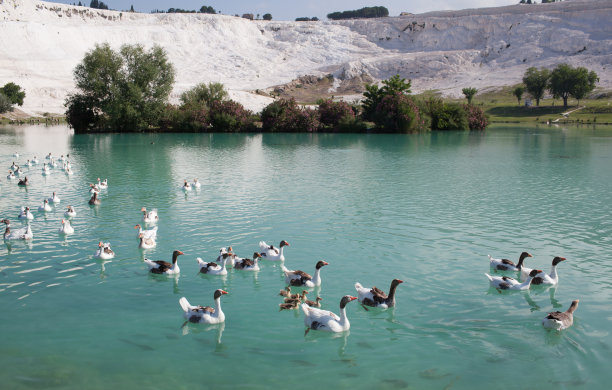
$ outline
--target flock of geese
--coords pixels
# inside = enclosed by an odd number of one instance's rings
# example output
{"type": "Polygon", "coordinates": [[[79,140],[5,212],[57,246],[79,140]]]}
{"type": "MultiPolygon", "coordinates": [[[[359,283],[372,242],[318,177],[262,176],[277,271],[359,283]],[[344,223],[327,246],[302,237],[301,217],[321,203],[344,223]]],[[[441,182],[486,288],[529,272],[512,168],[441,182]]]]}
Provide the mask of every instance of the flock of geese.
{"type": "MultiPolygon", "coordinates": [[[[522,252],[516,265],[512,260],[492,258],[489,254],[490,264],[490,268],[499,271],[519,272],[520,281],[508,276],[492,276],[485,273],[492,287],[496,288],[500,292],[503,290],[527,290],[533,285],[542,285],[557,286],[559,279],[556,268],[559,263],[567,259],[563,257],[554,257],[551,270],[548,274],[541,270],[528,268],[524,264],[525,258],[534,256],[527,252],[522,252]]],[[[548,313],[546,317],[542,320],[542,324],[545,328],[559,330],[565,329],[573,324],[573,314],[578,306],[579,300],[575,299],[571,304],[568,310],[564,312],[557,311],[548,313]]]]}
{"type": "MultiPolygon", "coordinates": [[[[339,315],[331,311],[322,309],[319,296],[314,300],[306,300],[307,289],[322,285],[321,270],[330,263],[322,260],[316,263],[313,276],[301,270],[291,270],[285,267],[284,249],[290,244],[283,240],[278,247],[259,241],[259,252],[254,252],[252,258],[242,258],[237,256],[231,247],[221,248],[215,261],[207,262],[197,257],[200,273],[220,276],[227,275],[229,269],[240,271],[260,271],[259,261],[264,260],[278,262],[285,278],[286,287],[280,291],[279,295],[284,297],[284,302],[279,305],[280,310],[288,310],[300,308],[304,314],[305,334],[312,330],[332,332],[342,332],[351,328],[346,313],[346,305],[356,299],[367,311],[369,306],[384,310],[395,306],[395,290],[403,281],[399,279],[392,280],[388,294],[376,287],[368,288],[357,282],[355,288],[358,296],[346,295],[341,298],[339,315]],[[297,292],[292,292],[292,288],[302,290],[297,292]]],[[[532,254],[523,251],[517,264],[507,259],[497,259],[489,256],[491,268],[497,271],[518,272],[522,281],[506,276],[493,276],[485,274],[493,287],[499,290],[527,290],[532,285],[556,285],[559,279],[556,268],[559,263],[567,259],[560,257],[554,257],[550,274],[537,269],[526,268],[523,261],[532,254]]],[[[221,306],[221,297],[229,292],[217,288],[213,294],[214,306],[191,305],[185,297],[180,297],[179,304],[183,311],[186,322],[210,324],[218,324],[226,321],[221,306]]],[[[156,247],[158,215],[156,209],[148,210],[142,207],[142,224],[137,224],[134,228],[138,230],[139,248],[150,249],[156,247]]],[[[4,240],[32,240],[33,234],[29,223],[34,217],[29,207],[23,207],[17,218],[28,222],[25,227],[13,230],[8,219],[0,220],[7,226],[3,235],[4,240]]],[[[541,322],[545,328],[561,330],[573,325],[573,313],[576,309],[579,301],[575,299],[568,310],[564,312],[550,312],[541,322]]],[[[180,273],[178,257],[184,254],[181,250],[174,250],[171,261],[143,259],[152,274],[175,275],[180,273]]],[[[63,171],[68,175],[72,174],[69,155],[55,159],[50,152],[45,158],[50,161],[43,164],[42,174],[47,175],[61,162],[63,171]]],[[[95,206],[101,204],[100,193],[108,189],[108,181],[98,178],[96,184],[90,184],[90,194],[89,205],[95,206]]],[[[77,215],[73,206],[67,206],[58,233],[66,235],[73,234],[74,230],[69,221],[77,215]]],[[[109,243],[99,242],[94,257],[99,259],[106,260],[114,258],[115,254],[109,243]]],[[[50,198],[44,199],[37,211],[45,213],[52,210],[51,204],[57,206],[62,201],[54,191],[50,198]]],[[[23,174],[19,166],[13,162],[7,179],[12,180],[23,174]]],[[[200,188],[200,184],[195,178],[192,183],[185,180],[181,187],[184,192],[200,188]]],[[[29,186],[29,180],[25,177],[18,182],[19,186],[29,186]]],[[[38,158],[27,161],[26,166],[38,164],[38,158]]]]}

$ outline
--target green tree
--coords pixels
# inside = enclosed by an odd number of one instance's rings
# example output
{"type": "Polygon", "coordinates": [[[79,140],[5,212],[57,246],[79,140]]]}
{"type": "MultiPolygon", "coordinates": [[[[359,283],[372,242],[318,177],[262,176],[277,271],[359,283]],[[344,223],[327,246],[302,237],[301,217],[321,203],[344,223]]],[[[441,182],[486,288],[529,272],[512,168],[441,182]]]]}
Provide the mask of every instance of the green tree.
{"type": "Polygon", "coordinates": [[[533,98],[536,99],[536,106],[539,106],[539,100],[543,97],[544,93],[548,87],[550,72],[548,69],[542,68],[539,70],[534,67],[529,67],[523,77],[523,81],[526,89],[533,98]]]}
{"type": "Polygon", "coordinates": [[[165,51],[160,47],[155,45],[147,52],[141,45],[123,45],[119,52],[112,50],[108,44],[101,44],[86,54],[83,60],[74,70],[75,83],[77,90],[76,94],[69,95],[66,102],[68,123],[78,131],[85,131],[91,128],[120,130],[141,130],[156,126],[163,112],[174,82],[174,68],[167,58],[165,51]]]}
{"type": "Polygon", "coordinates": [[[199,107],[204,106],[209,107],[216,101],[222,101],[228,99],[228,93],[225,89],[223,84],[211,82],[207,84],[201,83],[187,91],[183,92],[180,97],[181,102],[183,107],[189,108],[192,107],[199,107]]]}
{"type": "Polygon", "coordinates": [[[464,94],[468,101],[468,104],[472,105],[472,100],[478,91],[476,88],[470,87],[468,88],[464,88],[462,89],[462,93],[464,94]]]}
{"type": "Polygon", "coordinates": [[[20,86],[12,82],[6,84],[0,89],[0,93],[4,94],[9,100],[12,104],[16,104],[22,107],[25,96],[26,96],[25,91],[22,90],[20,86]]]}
{"type": "Polygon", "coordinates": [[[518,105],[520,106],[523,93],[524,93],[525,88],[522,86],[517,86],[512,92],[515,97],[516,97],[518,101],[518,105]]]}
{"type": "Polygon", "coordinates": [[[398,75],[395,75],[388,79],[382,81],[383,86],[380,88],[374,84],[365,86],[366,90],[363,94],[365,98],[362,103],[362,108],[363,112],[362,115],[364,119],[374,121],[377,107],[384,97],[388,95],[398,94],[407,95],[411,93],[411,80],[406,81],[398,75]]]}
{"type": "Polygon", "coordinates": [[[597,74],[593,71],[589,71],[583,67],[574,68],[567,64],[561,64],[551,71],[549,88],[555,98],[561,97],[564,102],[564,107],[567,107],[567,101],[570,95],[579,100],[583,98],[595,88],[595,83],[599,81],[597,74]]]}
{"type": "Polygon", "coordinates": [[[133,5],[131,5],[130,10],[130,12],[133,12],[131,13],[135,12],[133,5]]]}
{"type": "Polygon", "coordinates": [[[272,19],[272,15],[269,13],[267,13],[263,15],[262,18],[267,21],[271,21],[272,19]]]}

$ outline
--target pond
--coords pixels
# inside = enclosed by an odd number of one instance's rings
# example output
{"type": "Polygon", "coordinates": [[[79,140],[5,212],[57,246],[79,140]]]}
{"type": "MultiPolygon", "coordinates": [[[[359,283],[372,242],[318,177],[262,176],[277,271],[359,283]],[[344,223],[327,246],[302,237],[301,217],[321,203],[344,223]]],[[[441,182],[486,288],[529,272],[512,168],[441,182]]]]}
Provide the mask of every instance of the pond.
{"type": "Polygon", "coordinates": [[[1,381],[6,388],[120,389],[141,388],[306,388],[310,387],[448,389],[599,388],[612,377],[608,367],[611,355],[612,245],[612,131],[608,128],[588,128],[495,126],[482,133],[457,132],[404,135],[306,134],[123,134],[75,135],[65,126],[4,127],[0,128],[0,163],[6,168],[0,180],[0,217],[11,219],[13,229],[26,225],[17,219],[21,206],[33,208],[32,242],[6,241],[0,247],[1,381]],[[197,257],[213,262],[222,247],[232,246],[237,255],[250,258],[261,240],[276,245],[286,239],[285,266],[312,274],[318,259],[330,263],[321,270],[322,287],[310,289],[309,299],[321,295],[323,308],[338,313],[342,295],[356,295],[355,282],[388,290],[392,278],[401,279],[393,310],[365,309],[356,301],[346,305],[351,331],[338,334],[310,331],[306,336],[302,310],[279,310],[279,290],[286,286],[279,262],[261,261],[259,273],[230,270],[226,277],[199,274],[197,257]],[[554,256],[567,258],[558,267],[559,285],[551,288],[536,286],[525,292],[499,292],[490,286],[484,273],[492,273],[487,255],[517,260],[522,250],[532,253],[525,265],[549,271],[554,256]],[[192,304],[213,306],[213,292],[220,287],[229,293],[221,298],[226,324],[211,326],[185,323],[179,301],[184,295],[192,304]],[[142,207],[159,210],[157,245],[154,249],[139,250],[135,225],[142,222],[142,207]],[[581,299],[572,328],[559,332],[544,330],[540,321],[552,310],[566,311],[573,299],[581,299]],[[179,276],[150,275],[143,258],[171,261],[172,251],[181,249],[179,276]],[[73,176],[55,167],[47,177],[40,173],[48,153],[57,156],[70,154],[73,176]],[[74,235],[62,236],[57,233],[67,205],[75,206],[74,235]],[[89,206],[89,183],[108,178],[108,189],[100,192],[101,205],[89,206]],[[32,182],[26,189],[5,177],[14,160],[32,182]],[[100,242],[110,242],[117,256],[104,262],[93,257],[100,242]],[[62,202],[45,213],[36,210],[55,191],[62,202]],[[182,192],[182,182],[199,178],[201,189],[182,192]],[[27,168],[22,164],[37,155],[40,164],[27,168]]]}

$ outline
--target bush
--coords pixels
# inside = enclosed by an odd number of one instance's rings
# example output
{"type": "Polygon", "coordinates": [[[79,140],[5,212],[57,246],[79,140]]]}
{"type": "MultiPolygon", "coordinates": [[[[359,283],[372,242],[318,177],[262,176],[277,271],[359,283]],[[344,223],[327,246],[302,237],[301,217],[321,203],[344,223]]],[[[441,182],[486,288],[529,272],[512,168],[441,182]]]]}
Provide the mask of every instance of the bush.
{"type": "Polygon", "coordinates": [[[277,132],[281,131],[292,132],[313,132],[317,130],[319,126],[319,118],[318,111],[300,108],[297,104],[294,98],[289,99],[280,99],[273,102],[267,106],[262,110],[261,117],[264,131],[268,131],[277,132]]]}
{"type": "Polygon", "coordinates": [[[357,117],[352,115],[352,117],[347,115],[347,116],[342,117],[337,125],[334,130],[337,132],[348,133],[365,133],[368,129],[366,123],[357,117]]]}
{"type": "Polygon", "coordinates": [[[220,131],[231,132],[252,130],[253,122],[252,113],[244,108],[240,103],[230,100],[226,101],[216,101],[211,105],[209,117],[210,118],[210,122],[214,131],[220,131]]]}
{"type": "Polygon", "coordinates": [[[464,109],[467,114],[467,118],[470,130],[484,130],[488,125],[488,120],[483,110],[479,107],[471,105],[464,105],[464,109]]]}
{"type": "Polygon", "coordinates": [[[469,129],[468,116],[467,112],[461,105],[455,104],[447,104],[438,98],[431,98],[425,102],[426,112],[429,116],[431,121],[430,125],[432,130],[465,130],[469,129]]]}
{"type": "Polygon", "coordinates": [[[319,101],[319,112],[321,125],[326,127],[335,128],[337,127],[342,119],[346,117],[350,119],[355,119],[355,114],[351,106],[347,103],[342,101],[336,102],[328,98],[327,100],[319,101]]]}
{"type": "Polygon", "coordinates": [[[384,96],[376,108],[375,121],[377,127],[387,132],[402,133],[426,130],[424,121],[421,117],[419,109],[412,98],[400,92],[394,92],[396,93],[384,96]]]}

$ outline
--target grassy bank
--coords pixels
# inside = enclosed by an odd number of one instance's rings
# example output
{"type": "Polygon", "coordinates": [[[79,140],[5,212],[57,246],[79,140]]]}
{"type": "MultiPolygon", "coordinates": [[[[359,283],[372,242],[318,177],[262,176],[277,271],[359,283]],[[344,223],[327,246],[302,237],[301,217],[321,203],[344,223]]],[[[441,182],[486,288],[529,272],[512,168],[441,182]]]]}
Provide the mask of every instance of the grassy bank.
{"type": "MultiPolygon", "coordinates": [[[[557,121],[556,123],[612,124],[612,98],[608,97],[595,99],[584,99],[579,102],[574,99],[568,99],[568,107],[564,108],[562,99],[554,99],[550,97],[540,100],[540,104],[537,108],[533,99],[534,106],[526,107],[523,99],[519,106],[516,98],[512,95],[513,86],[490,92],[480,93],[475,96],[473,103],[482,108],[488,116],[491,123],[544,123],[557,121]],[[570,111],[574,111],[565,116],[562,114],[570,111]]],[[[458,101],[466,102],[464,98],[458,101]]],[[[524,97],[528,97],[525,93],[524,97]]]]}

